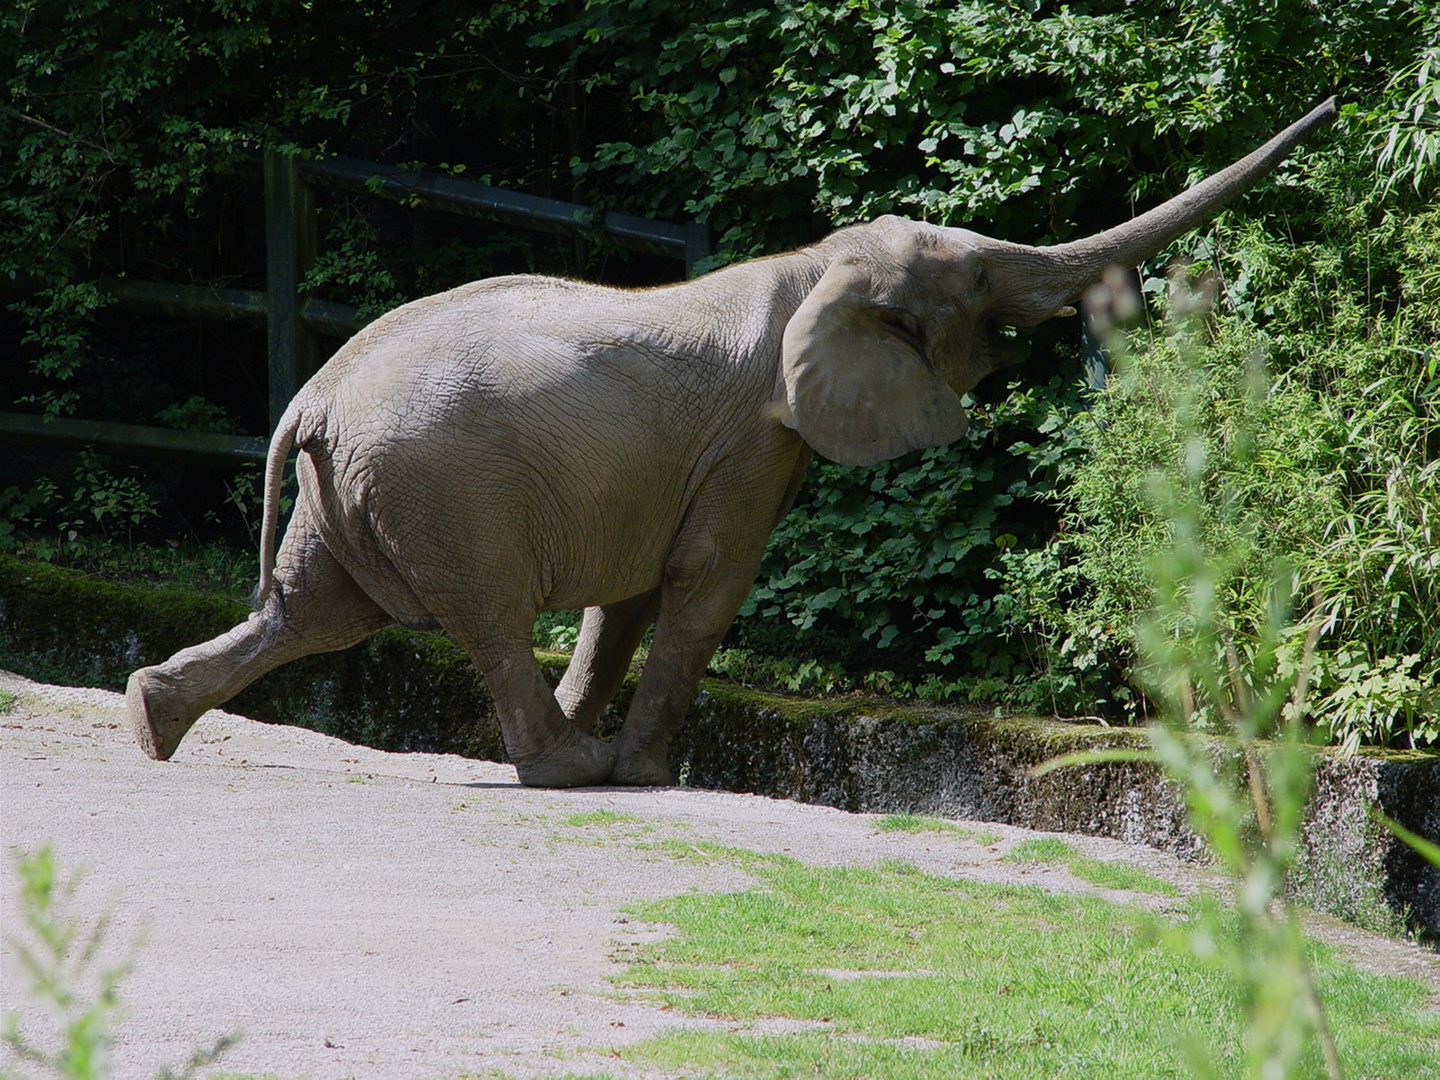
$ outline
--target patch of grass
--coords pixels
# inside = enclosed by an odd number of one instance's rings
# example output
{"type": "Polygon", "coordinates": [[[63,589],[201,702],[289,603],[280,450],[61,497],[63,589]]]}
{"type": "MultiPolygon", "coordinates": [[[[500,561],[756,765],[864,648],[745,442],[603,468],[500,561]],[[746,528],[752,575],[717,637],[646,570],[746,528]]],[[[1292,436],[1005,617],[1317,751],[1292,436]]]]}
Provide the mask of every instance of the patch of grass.
{"type": "Polygon", "coordinates": [[[1056,837],[1036,837],[1020,841],[1002,856],[1002,861],[1026,864],[1037,863],[1064,863],[1079,856],[1079,852],[1071,844],[1056,837]]]}
{"type": "MultiPolygon", "coordinates": [[[[782,1036],[740,1031],[679,1031],[620,1050],[626,1061],[690,1075],[781,1078],[820,1073],[828,1077],[944,1078],[1065,1076],[1172,1077],[1185,1073],[1184,1039],[1202,1028],[1221,1051],[1220,1076],[1236,1072],[1245,1022],[1243,991],[1233,970],[1194,958],[1185,932],[1196,925],[1198,904],[1189,904],[1178,925],[1139,910],[1092,898],[933,877],[902,863],[877,869],[808,867],[786,857],[731,851],[728,857],[760,879],[752,889],[717,895],[689,894],[631,907],[634,918],[674,925],[675,936],[639,947],[618,982],[679,1012],[741,1023],[779,1017],[805,1026],[782,1036]]],[[[1424,1010],[1428,989],[1417,980],[1362,974],[1317,949],[1317,963],[1336,1038],[1351,1075],[1440,1077],[1440,1017],[1424,1010]]]]}
{"type": "Polygon", "coordinates": [[[656,853],[666,859],[680,864],[697,865],[713,865],[718,862],[734,861],[735,850],[705,841],[696,841],[672,837],[668,837],[658,841],[634,845],[636,850],[656,853]]]}
{"type": "Polygon", "coordinates": [[[0,715],[8,714],[14,711],[18,707],[20,700],[20,695],[12,691],[0,689],[0,715]]]}
{"type": "Polygon", "coordinates": [[[875,822],[876,829],[881,832],[920,833],[934,832],[946,834],[969,840],[984,846],[998,842],[1001,838],[998,834],[991,832],[978,833],[942,819],[923,815],[902,813],[880,816],[875,822]]]}
{"type": "Polygon", "coordinates": [[[1003,861],[1031,864],[1038,863],[1061,863],[1075,877],[1104,888],[1171,896],[1178,895],[1178,890],[1174,885],[1136,868],[1083,856],[1071,843],[1053,837],[1038,837],[1021,841],[1002,856],[1003,861]]]}
{"type": "Polygon", "coordinates": [[[610,827],[622,824],[643,824],[642,819],[635,815],[603,809],[599,810],[576,812],[561,819],[559,825],[578,828],[591,827],[610,827]]]}
{"type": "Polygon", "coordinates": [[[1068,870],[1076,877],[1103,888],[1176,897],[1179,891],[1173,884],[1136,868],[1081,856],[1077,856],[1066,864],[1068,870]]]}
{"type": "Polygon", "coordinates": [[[565,843],[598,846],[618,840],[633,844],[638,838],[654,831],[655,826],[632,814],[605,809],[570,813],[560,818],[556,824],[570,831],[551,835],[552,840],[565,843]]]}
{"type": "Polygon", "coordinates": [[[929,816],[910,814],[887,814],[875,820],[876,830],[883,832],[898,832],[911,833],[936,832],[968,835],[967,831],[947,821],[929,816]]]}

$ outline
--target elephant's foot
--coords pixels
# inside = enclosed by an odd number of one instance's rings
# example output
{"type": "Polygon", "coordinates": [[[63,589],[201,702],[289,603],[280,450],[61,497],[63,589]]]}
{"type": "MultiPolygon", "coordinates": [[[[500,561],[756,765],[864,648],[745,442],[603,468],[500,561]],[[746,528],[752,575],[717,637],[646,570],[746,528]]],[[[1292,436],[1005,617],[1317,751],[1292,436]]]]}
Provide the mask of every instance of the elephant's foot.
{"type": "Polygon", "coordinates": [[[617,755],[610,745],[576,730],[574,739],[544,757],[515,765],[518,779],[524,786],[557,788],[600,785],[609,780],[615,766],[617,755]]]}
{"type": "Polygon", "coordinates": [[[184,736],[205,710],[186,707],[176,701],[155,668],[143,668],[133,673],[128,681],[126,693],[127,714],[136,740],[145,753],[153,759],[162,761],[170,759],[184,736]]]}
{"type": "Polygon", "coordinates": [[[659,756],[641,751],[626,751],[622,749],[610,779],[611,784],[621,786],[650,787],[664,787],[673,786],[675,782],[663,755],[659,756]]]}

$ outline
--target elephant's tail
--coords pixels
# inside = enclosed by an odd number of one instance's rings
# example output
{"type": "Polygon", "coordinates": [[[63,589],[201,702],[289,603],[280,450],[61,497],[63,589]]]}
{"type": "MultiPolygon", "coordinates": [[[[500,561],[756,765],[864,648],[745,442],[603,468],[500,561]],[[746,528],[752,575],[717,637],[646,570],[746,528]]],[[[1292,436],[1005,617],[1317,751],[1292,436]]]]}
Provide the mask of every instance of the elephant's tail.
{"type": "Polygon", "coordinates": [[[282,483],[285,465],[291,450],[296,444],[298,431],[303,417],[298,398],[293,400],[282,416],[271,439],[265,467],[263,512],[261,527],[260,579],[254,595],[255,607],[261,607],[274,588],[275,553],[282,483]]]}

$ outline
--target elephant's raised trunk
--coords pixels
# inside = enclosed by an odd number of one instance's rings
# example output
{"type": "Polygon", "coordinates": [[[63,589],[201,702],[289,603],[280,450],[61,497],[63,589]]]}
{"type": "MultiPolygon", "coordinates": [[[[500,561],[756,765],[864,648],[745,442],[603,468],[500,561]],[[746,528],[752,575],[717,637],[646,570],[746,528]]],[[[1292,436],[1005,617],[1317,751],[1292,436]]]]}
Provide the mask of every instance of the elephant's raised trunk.
{"type": "Polygon", "coordinates": [[[1042,248],[997,243],[992,253],[1009,273],[1002,272],[1007,287],[995,313],[999,321],[1027,326],[1054,315],[1058,310],[1079,300],[1087,289],[1112,265],[1132,267],[1151,257],[1245,191],[1276,167],[1297,143],[1337,114],[1333,96],[1243,159],[1214,174],[1179,195],[1129,221],[1083,240],[1042,248]]]}

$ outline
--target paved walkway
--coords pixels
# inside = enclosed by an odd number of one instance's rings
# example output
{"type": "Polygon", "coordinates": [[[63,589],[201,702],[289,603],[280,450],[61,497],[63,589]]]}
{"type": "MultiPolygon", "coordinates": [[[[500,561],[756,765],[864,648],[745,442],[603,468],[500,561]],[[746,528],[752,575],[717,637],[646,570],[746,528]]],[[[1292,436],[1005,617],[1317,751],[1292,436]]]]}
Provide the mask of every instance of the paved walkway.
{"type": "MultiPolygon", "coordinates": [[[[789,853],[816,864],[861,864],[902,857],[934,873],[1094,891],[1059,868],[1024,869],[997,859],[1025,830],[975,824],[973,836],[879,832],[874,817],[762,798],[683,789],[540,791],[519,788],[509,767],[450,756],[389,754],[357,747],[301,729],[263,724],[220,712],[205,715],[170,763],[152,763],[133,746],[119,694],[43,686],[0,672],[0,771],[4,848],[31,851],[52,843],[63,871],[86,870],[73,907],[89,915],[112,909],[106,958],[116,962],[137,941],[133,970],[120,986],[125,1018],[117,1034],[114,1077],[151,1077],[230,1031],[244,1036],[219,1064],[223,1072],[289,1078],[386,1078],[629,1072],[609,1049],[689,1022],[657,1007],[620,1000],[606,979],[620,969],[613,952],[665,931],[626,920],[625,904],[684,892],[741,888],[747,877],[725,862],[677,861],[654,846],[667,838],[789,853]]],[[[31,1034],[46,1031],[8,941],[19,933],[17,872],[7,856],[0,873],[6,943],[1,1004],[31,1034]]],[[[1136,864],[1159,876],[1193,882],[1193,874],[1164,855],[1103,840],[1068,838],[1088,855],[1136,864]]],[[[1378,964],[1430,974],[1440,988],[1440,963],[1384,942],[1378,964]]]]}

